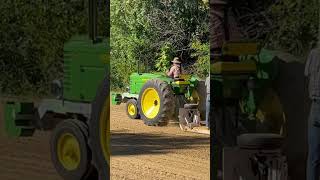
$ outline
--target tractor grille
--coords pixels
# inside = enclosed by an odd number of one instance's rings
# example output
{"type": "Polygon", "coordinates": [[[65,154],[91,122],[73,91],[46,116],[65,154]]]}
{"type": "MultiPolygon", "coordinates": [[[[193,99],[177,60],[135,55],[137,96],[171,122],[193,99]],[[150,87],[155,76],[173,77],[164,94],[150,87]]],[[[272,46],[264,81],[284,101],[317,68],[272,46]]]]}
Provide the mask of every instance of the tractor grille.
{"type": "Polygon", "coordinates": [[[71,58],[68,53],[65,53],[64,62],[64,79],[63,84],[64,94],[68,94],[69,91],[71,91],[72,84],[70,83],[72,82],[71,79],[71,58]]]}

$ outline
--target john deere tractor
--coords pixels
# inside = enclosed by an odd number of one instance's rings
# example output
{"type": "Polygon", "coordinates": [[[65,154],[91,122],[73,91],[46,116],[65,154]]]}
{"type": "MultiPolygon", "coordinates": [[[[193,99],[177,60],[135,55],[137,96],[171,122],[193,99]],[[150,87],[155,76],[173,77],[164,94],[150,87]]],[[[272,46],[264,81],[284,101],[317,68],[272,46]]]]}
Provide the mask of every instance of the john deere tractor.
{"type": "MultiPolygon", "coordinates": [[[[19,101],[15,99],[9,99],[5,104],[5,126],[7,134],[12,137],[32,136],[36,130],[53,130],[51,137],[51,159],[58,173],[66,180],[95,179],[105,180],[109,178],[110,155],[109,144],[109,105],[110,101],[109,96],[109,37],[98,37],[97,26],[97,0],[89,0],[89,36],[85,35],[78,35],[71,38],[64,46],[64,75],[63,79],[52,82],[52,94],[54,94],[55,98],[36,100],[35,99],[19,101]]],[[[107,1],[107,9],[109,9],[109,2],[107,1]]]]}
{"type": "Polygon", "coordinates": [[[113,104],[126,103],[126,110],[129,117],[133,119],[142,119],[146,125],[153,126],[166,126],[169,122],[169,120],[179,120],[180,127],[184,129],[188,128],[191,129],[196,126],[206,126],[205,121],[200,121],[200,113],[204,118],[205,110],[203,104],[205,98],[200,98],[198,88],[202,82],[199,78],[191,75],[180,75],[178,79],[173,79],[161,73],[133,73],[130,77],[130,85],[127,92],[120,94],[112,93],[113,104]],[[192,118],[187,118],[186,112],[192,113],[192,118]],[[187,111],[183,111],[184,108],[187,111]],[[195,116],[198,119],[194,119],[195,116]]]}

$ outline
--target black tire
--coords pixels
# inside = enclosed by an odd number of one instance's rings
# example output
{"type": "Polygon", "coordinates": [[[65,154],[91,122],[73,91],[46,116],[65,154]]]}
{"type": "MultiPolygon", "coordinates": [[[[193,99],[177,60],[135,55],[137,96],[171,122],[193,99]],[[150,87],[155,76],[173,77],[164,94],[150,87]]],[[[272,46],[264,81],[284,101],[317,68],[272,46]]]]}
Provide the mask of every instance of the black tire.
{"type": "Polygon", "coordinates": [[[70,180],[79,180],[84,179],[84,178],[88,173],[88,172],[91,168],[91,153],[87,144],[87,134],[84,129],[85,125],[84,123],[77,120],[72,119],[68,119],[59,123],[56,127],[51,136],[51,158],[54,165],[57,171],[63,179],[70,180]],[[81,157],[79,165],[75,170],[68,170],[63,166],[59,160],[57,153],[57,145],[59,137],[65,133],[69,133],[73,135],[77,140],[79,144],[80,147],[81,157]]]}
{"type": "MultiPolygon", "coordinates": [[[[106,111],[107,117],[106,122],[108,127],[110,122],[109,120],[110,108],[110,100],[109,93],[110,95],[109,82],[109,78],[105,77],[103,81],[97,91],[95,99],[92,103],[92,107],[91,118],[89,121],[89,144],[91,148],[92,152],[92,162],[98,172],[99,176],[99,180],[110,180],[110,164],[109,166],[110,159],[109,154],[106,156],[103,149],[105,148],[109,149],[109,143],[106,148],[101,142],[102,138],[100,134],[107,134],[106,132],[101,132],[100,123],[100,118],[101,114],[107,105],[106,111]]],[[[111,133],[108,132],[108,136],[111,133]]],[[[111,129],[106,129],[109,131],[111,129]]],[[[107,135],[106,138],[109,138],[107,135]]]]}
{"type": "Polygon", "coordinates": [[[126,104],[126,112],[129,118],[134,119],[138,119],[140,118],[139,111],[137,103],[137,100],[135,99],[129,99],[126,104]],[[134,105],[135,109],[135,114],[131,115],[128,110],[128,107],[130,104],[134,105]]]}
{"type": "Polygon", "coordinates": [[[267,134],[254,133],[250,134],[243,134],[239,136],[238,135],[237,142],[240,148],[247,149],[279,149],[282,147],[284,140],[284,139],[281,135],[277,134],[267,134]]]}
{"type": "Polygon", "coordinates": [[[145,124],[149,126],[166,126],[169,122],[170,118],[172,118],[175,111],[175,104],[174,95],[170,85],[167,83],[161,80],[157,79],[153,79],[146,82],[142,88],[140,92],[138,102],[138,106],[140,110],[140,115],[145,124]],[[156,90],[160,98],[160,107],[159,112],[154,118],[150,119],[144,115],[143,109],[140,107],[142,106],[141,102],[141,98],[144,92],[147,88],[152,88],[156,90]]]}

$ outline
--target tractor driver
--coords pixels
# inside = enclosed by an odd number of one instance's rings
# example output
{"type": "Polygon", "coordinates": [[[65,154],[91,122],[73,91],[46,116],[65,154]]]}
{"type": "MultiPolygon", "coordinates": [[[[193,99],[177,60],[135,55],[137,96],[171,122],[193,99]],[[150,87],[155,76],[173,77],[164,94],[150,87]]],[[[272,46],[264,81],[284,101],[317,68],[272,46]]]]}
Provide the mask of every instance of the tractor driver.
{"type": "Polygon", "coordinates": [[[172,60],[174,61],[171,61],[173,64],[170,69],[167,73],[168,76],[174,79],[179,78],[180,74],[182,74],[182,71],[181,62],[178,57],[176,57],[172,60]]]}

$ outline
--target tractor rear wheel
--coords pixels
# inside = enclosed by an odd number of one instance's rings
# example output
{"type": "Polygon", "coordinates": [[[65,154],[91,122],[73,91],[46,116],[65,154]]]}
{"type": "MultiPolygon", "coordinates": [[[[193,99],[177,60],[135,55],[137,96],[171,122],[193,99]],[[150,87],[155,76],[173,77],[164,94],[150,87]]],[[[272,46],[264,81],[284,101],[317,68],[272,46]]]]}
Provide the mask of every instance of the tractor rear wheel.
{"type": "Polygon", "coordinates": [[[82,179],[90,173],[91,165],[91,153],[88,146],[87,142],[88,134],[85,123],[75,119],[68,119],[59,123],[53,132],[51,139],[51,158],[55,167],[57,171],[64,179],[73,180],[77,180],[82,179]]]}
{"type": "Polygon", "coordinates": [[[140,115],[139,117],[139,110],[137,106],[137,100],[135,99],[131,99],[127,101],[126,106],[126,111],[129,118],[134,119],[139,119],[140,115]]]}
{"type": "Polygon", "coordinates": [[[92,104],[91,118],[89,121],[89,144],[92,150],[92,161],[99,174],[99,180],[106,180],[110,179],[109,174],[110,176],[110,121],[109,117],[110,111],[110,97],[109,80],[108,76],[106,76],[97,91],[96,96],[92,104]]]}
{"type": "Polygon", "coordinates": [[[155,80],[150,80],[145,83],[141,90],[139,95],[138,106],[140,110],[140,114],[142,119],[146,125],[153,126],[164,126],[168,124],[169,120],[173,116],[175,109],[175,104],[174,95],[172,90],[169,84],[163,81],[158,79],[153,79],[155,80]]]}

